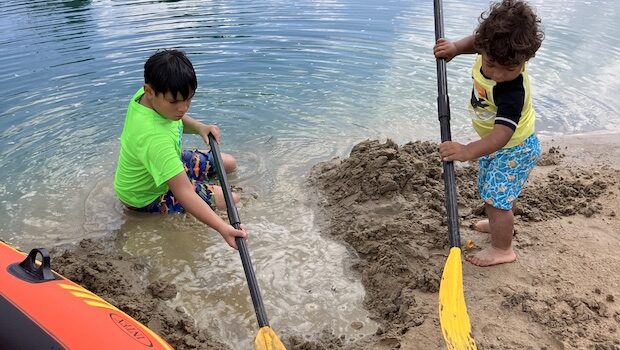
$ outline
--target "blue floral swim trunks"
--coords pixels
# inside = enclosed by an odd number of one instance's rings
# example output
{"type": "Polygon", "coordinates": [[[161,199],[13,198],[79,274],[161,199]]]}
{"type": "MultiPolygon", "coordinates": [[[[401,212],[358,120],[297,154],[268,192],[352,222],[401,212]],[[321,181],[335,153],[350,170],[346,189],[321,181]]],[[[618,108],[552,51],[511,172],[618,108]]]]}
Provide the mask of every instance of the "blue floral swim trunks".
{"type": "Polygon", "coordinates": [[[526,139],[520,145],[505,149],[501,149],[489,155],[479,158],[478,189],[481,197],[485,203],[502,210],[511,210],[514,202],[520,194],[531,171],[541,157],[541,151],[540,142],[534,133],[526,139]]]}

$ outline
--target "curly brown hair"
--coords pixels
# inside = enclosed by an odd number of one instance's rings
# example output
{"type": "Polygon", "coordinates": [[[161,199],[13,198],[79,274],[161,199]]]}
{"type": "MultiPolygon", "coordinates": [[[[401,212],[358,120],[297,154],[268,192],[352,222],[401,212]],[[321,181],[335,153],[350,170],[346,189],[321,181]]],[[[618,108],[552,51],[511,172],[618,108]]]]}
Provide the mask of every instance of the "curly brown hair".
{"type": "Polygon", "coordinates": [[[474,46],[477,51],[486,55],[489,59],[502,65],[511,66],[519,65],[534,57],[544,38],[544,34],[540,26],[541,21],[530,6],[522,0],[504,0],[499,2],[492,4],[489,10],[481,15],[479,21],[480,23],[474,34],[474,46]]]}

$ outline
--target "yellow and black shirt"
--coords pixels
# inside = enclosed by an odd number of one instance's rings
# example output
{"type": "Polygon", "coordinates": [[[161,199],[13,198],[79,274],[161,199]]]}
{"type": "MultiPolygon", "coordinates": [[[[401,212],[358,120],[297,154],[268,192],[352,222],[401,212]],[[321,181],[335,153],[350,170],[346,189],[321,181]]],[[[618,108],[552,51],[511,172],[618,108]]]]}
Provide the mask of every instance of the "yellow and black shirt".
{"type": "Polygon", "coordinates": [[[535,113],[532,104],[528,74],[524,63],[520,76],[511,81],[498,83],[484,76],[481,71],[482,63],[482,56],[478,54],[472,70],[473,87],[471,99],[472,122],[474,128],[481,138],[487,135],[492,131],[494,124],[501,124],[511,128],[514,132],[511,138],[503,148],[510,148],[516,146],[535,132],[535,113]]]}

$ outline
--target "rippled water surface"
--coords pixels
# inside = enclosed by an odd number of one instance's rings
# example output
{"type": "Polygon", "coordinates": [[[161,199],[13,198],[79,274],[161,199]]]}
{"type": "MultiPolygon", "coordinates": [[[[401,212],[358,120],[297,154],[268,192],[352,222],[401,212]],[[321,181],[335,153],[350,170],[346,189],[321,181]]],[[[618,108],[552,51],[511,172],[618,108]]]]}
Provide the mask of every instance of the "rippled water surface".
{"type": "MultiPolygon", "coordinates": [[[[68,243],[87,237],[105,237],[119,232],[128,253],[147,258],[162,278],[176,283],[181,291],[173,303],[185,307],[203,325],[217,327],[223,340],[238,348],[245,348],[257,329],[239,258],[216,234],[190,218],[126,216],[110,190],[127,100],[141,86],[143,62],[158,48],[177,48],[186,51],[196,68],[199,85],[190,113],[194,118],[219,125],[224,133],[222,149],[238,158],[239,170],[230,180],[243,189],[244,202],[239,214],[252,235],[249,245],[273,328],[310,333],[329,327],[352,338],[374,332],[376,326],[362,307],[364,289],[348,266],[353,257],[346,248],[321,236],[313,208],[318,194],[305,181],[312,164],[346,154],[354,143],[367,138],[391,138],[400,143],[418,139],[437,140],[435,61],[430,53],[434,37],[432,1],[199,1],[57,1],[3,0],[0,4],[0,204],[0,238],[25,248],[68,243]],[[350,326],[355,320],[365,324],[359,331],[350,326]]],[[[620,2],[614,1],[532,1],[545,24],[546,38],[542,48],[529,66],[538,116],[538,130],[544,133],[571,133],[620,127],[620,28],[620,2]]],[[[469,71],[473,57],[463,56],[449,64],[449,89],[453,113],[453,138],[471,137],[465,106],[471,89],[469,71]]],[[[444,1],[446,36],[455,39],[471,33],[488,1],[444,1]]],[[[202,146],[199,138],[185,137],[185,146],[202,146]]]]}

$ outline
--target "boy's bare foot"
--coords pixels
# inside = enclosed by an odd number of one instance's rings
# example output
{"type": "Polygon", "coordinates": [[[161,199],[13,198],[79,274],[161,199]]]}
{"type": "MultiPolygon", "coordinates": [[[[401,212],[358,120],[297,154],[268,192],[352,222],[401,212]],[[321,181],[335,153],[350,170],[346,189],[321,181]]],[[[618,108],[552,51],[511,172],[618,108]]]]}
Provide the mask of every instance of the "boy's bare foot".
{"type": "Polygon", "coordinates": [[[470,226],[470,228],[476,231],[480,232],[489,233],[490,231],[490,224],[488,219],[484,219],[473,223],[470,226]]]}
{"type": "Polygon", "coordinates": [[[506,263],[510,263],[516,260],[516,255],[511,248],[507,250],[500,249],[493,247],[488,247],[477,253],[473,255],[465,256],[465,259],[474,265],[482,267],[491,266],[506,263]]]}

